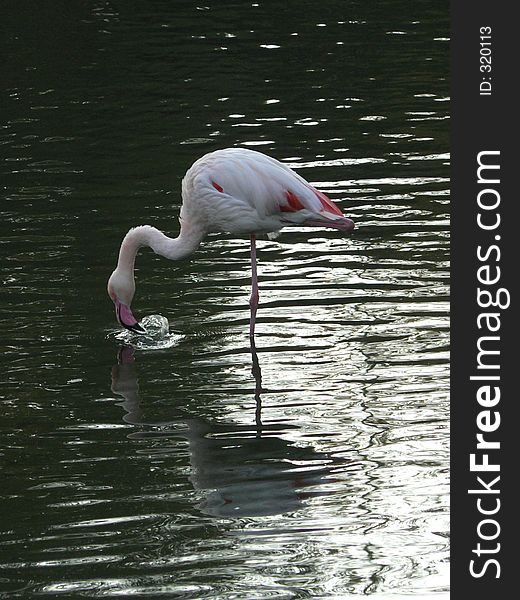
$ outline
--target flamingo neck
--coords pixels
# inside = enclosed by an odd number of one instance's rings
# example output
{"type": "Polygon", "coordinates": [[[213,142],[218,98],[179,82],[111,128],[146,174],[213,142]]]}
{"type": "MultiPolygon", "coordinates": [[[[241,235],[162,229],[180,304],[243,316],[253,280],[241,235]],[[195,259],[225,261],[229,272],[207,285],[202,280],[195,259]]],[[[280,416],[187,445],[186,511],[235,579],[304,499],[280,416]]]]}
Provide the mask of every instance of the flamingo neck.
{"type": "Polygon", "coordinates": [[[117,269],[124,272],[133,278],[135,259],[138,252],[141,247],[149,247],[157,254],[165,257],[171,260],[178,260],[192,254],[197,248],[206,233],[200,228],[187,225],[183,222],[181,225],[180,235],[176,238],[170,238],[154,227],[148,225],[135,227],[128,232],[123,240],[120,249],[118,264],[117,269]]]}

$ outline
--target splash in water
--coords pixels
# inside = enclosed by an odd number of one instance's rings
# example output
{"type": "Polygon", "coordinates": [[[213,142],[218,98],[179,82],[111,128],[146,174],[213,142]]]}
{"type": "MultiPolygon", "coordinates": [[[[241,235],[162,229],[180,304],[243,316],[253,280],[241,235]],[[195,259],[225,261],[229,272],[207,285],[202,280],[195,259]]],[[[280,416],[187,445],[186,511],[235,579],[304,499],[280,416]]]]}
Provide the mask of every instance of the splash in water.
{"type": "Polygon", "coordinates": [[[141,321],[141,325],[145,330],[145,334],[137,334],[131,331],[127,330],[118,331],[115,337],[120,342],[131,346],[136,349],[152,350],[157,349],[166,349],[178,345],[184,336],[169,332],[169,323],[166,317],[159,315],[150,315],[144,317],[141,321]]]}

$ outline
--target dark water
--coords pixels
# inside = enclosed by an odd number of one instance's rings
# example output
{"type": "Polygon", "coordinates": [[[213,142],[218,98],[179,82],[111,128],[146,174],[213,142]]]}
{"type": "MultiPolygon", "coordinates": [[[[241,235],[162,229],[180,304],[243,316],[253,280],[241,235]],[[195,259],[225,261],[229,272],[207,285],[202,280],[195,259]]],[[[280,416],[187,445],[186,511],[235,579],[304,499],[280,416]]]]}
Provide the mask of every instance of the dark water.
{"type": "Polygon", "coordinates": [[[381,3],[353,2],[102,2],[2,3],[0,280],[1,482],[0,589],[1,597],[159,596],[186,598],[341,598],[363,594],[441,597],[448,590],[448,312],[449,276],[448,3],[389,1],[381,3]],[[131,340],[120,335],[105,288],[122,237],[129,227],[149,222],[175,236],[182,175],[202,153],[226,146],[248,146],[284,160],[339,204],[359,226],[351,236],[330,230],[287,229],[277,241],[259,241],[260,304],[255,357],[248,345],[249,252],[247,240],[211,236],[191,259],[172,264],[148,251],[138,256],[136,314],[162,314],[170,322],[170,337],[131,349],[131,340]]]}

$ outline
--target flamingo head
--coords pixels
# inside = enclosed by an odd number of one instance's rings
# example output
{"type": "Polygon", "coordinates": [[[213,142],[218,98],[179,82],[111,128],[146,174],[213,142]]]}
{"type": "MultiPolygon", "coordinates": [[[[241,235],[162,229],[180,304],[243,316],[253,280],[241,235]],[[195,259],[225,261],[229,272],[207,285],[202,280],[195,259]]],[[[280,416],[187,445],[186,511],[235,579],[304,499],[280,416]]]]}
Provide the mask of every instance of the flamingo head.
{"type": "Polygon", "coordinates": [[[108,294],[114,303],[117,321],[124,327],[135,333],[141,334],[146,332],[133,315],[130,307],[135,291],[135,283],[133,277],[125,277],[123,273],[116,269],[108,280],[107,289],[108,294]]]}

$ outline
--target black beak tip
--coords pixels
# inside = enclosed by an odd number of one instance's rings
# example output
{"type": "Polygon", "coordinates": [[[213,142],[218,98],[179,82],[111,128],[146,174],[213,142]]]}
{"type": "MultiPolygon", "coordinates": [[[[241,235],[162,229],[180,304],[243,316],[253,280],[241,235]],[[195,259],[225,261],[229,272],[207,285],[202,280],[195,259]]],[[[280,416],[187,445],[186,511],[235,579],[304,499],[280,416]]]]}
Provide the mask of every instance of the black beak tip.
{"type": "Polygon", "coordinates": [[[137,322],[131,325],[124,325],[127,329],[135,333],[140,334],[146,334],[146,330],[144,329],[140,323],[137,322]]]}

